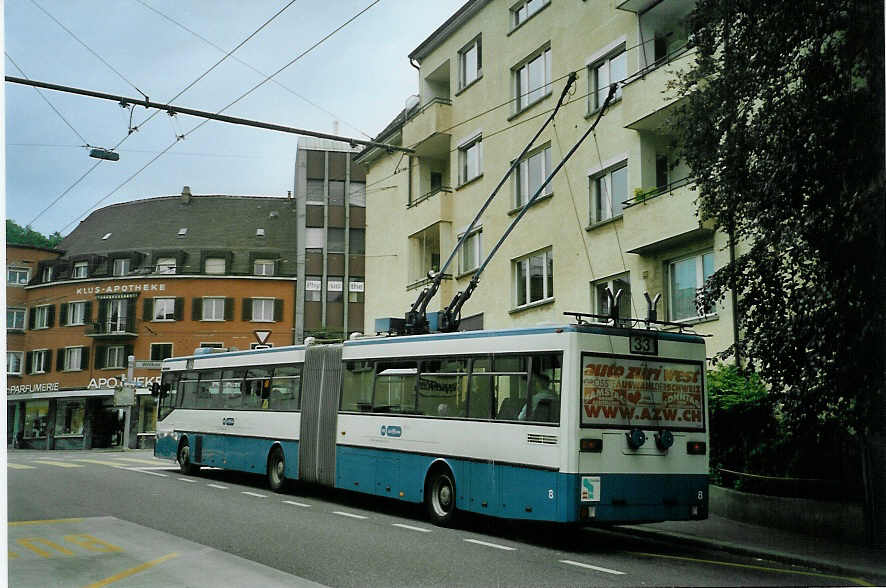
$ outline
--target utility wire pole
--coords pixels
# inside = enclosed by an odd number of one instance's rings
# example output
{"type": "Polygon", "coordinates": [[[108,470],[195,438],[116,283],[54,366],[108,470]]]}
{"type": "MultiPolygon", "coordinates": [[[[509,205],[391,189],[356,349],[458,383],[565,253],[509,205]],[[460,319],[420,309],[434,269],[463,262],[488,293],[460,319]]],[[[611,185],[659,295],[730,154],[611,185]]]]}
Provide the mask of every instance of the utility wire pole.
{"type": "Polygon", "coordinates": [[[146,98],[142,99],[127,97],[22,78],[5,76],[7,82],[74,94],[116,102],[122,106],[136,105],[166,111],[169,115],[184,114],[234,124],[259,128],[293,134],[328,139],[347,143],[353,146],[360,145],[413,154],[415,150],[404,147],[302,129],[276,124],[230,116],[188,108],[153,102],[146,98]]]}

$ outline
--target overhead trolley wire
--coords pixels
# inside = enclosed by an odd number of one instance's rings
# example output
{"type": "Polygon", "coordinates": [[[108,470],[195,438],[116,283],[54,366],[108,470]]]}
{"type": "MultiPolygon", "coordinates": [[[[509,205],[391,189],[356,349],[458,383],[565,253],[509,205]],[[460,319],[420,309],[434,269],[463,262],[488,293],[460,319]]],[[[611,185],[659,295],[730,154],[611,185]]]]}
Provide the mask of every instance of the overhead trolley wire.
{"type": "MultiPolygon", "coordinates": [[[[186,87],[168,102],[172,102],[195,84],[213,69],[219,65],[223,61],[241,47],[259,31],[276,18],[285,10],[295,2],[292,0],[263,24],[254,32],[247,37],[244,41],[240,43],[207,71],[186,87]]],[[[84,179],[104,161],[99,159],[97,163],[92,166],[82,175],[64,190],[56,199],[29,222],[27,226],[29,226],[38,219],[84,179]]],[[[111,148],[111,152],[115,150],[127,140],[132,133],[133,128],[130,122],[130,127],[127,134],[111,148]]],[[[136,129],[142,126],[152,119],[159,111],[155,111],[135,127],[136,129]]],[[[35,0],[31,0],[34,4],[67,31],[68,29],[65,27],[35,2],[35,0]]],[[[149,98],[137,88],[135,89],[144,96],[147,102],[149,98]]],[[[72,32],[68,31],[72,36],[76,37],[72,32]]],[[[62,230],[71,224],[69,222],[62,230]]],[[[87,47],[93,54],[95,53],[87,47]]],[[[80,41],[85,46],[85,44],[80,41]]]]}
{"type": "MultiPolygon", "coordinates": [[[[347,121],[335,113],[314,102],[290,88],[278,80],[274,79],[271,82],[310,105],[340,121],[347,126],[358,132],[367,138],[372,139],[370,135],[347,121]]],[[[137,0],[140,4],[204,42],[218,50],[224,52],[225,50],[210,40],[183,24],[148,4],[143,0],[137,0]]],[[[267,74],[243,60],[234,55],[233,59],[261,76],[266,76],[267,74]]]]}
{"type": "MultiPolygon", "coordinates": [[[[381,0],[374,0],[370,4],[350,18],[341,25],[329,33],[272,74],[248,90],[226,106],[216,112],[217,116],[253,92],[275,76],[282,72],[352,22],[379,2],[381,0]]],[[[59,232],[61,233],[79,219],[111,196],[172,148],[179,142],[179,137],[177,139],[114,189],[83,212],[62,228],[59,232]]],[[[185,133],[184,136],[189,135],[211,120],[207,118],[185,133]]]]}

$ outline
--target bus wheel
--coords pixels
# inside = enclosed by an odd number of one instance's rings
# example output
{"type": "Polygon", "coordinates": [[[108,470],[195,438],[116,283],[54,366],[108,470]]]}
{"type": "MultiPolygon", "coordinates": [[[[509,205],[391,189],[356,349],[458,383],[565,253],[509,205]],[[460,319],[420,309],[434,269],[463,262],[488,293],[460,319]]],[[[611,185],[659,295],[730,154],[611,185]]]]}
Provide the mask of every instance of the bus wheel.
{"type": "Polygon", "coordinates": [[[285,458],[282,450],[278,447],[274,447],[271,452],[268,459],[268,466],[267,471],[269,488],[275,492],[281,491],[285,481],[285,458]]]}
{"type": "Polygon", "coordinates": [[[432,523],[439,526],[450,526],[453,522],[456,510],[456,502],[455,485],[451,473],[446,469],[439,469],[431,474],[426,488],[425,501],[429,517],[432,523]]]}
{"type": "Polygon", "coordinates": [[[192,463],[190,460],[190,452],[188,443],[185,440],[179,447],[177,458],[179,464],[180,472],[187,475],[194,475],[199,471],[200,466],[192,463]]]}

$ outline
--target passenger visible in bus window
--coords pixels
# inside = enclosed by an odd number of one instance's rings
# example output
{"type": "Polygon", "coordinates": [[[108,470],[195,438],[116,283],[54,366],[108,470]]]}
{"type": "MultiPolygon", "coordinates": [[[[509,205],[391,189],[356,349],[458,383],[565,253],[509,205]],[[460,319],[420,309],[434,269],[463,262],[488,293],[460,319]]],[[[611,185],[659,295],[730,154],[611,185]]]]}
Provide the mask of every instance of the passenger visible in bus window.
{"type": "Polygon", "coordinates": [[[270,388],[269,406],[271,410],[290,411],[294,411],[299,409],[300,367],[296,366],[283,366],[275,368],[274,377],[271,381],[270,388]]]}
{"type": "Polygon", "coordinates": [[[529,400],[518,415],[518,419],[536,422],[545,422],[558,423],[560,415],[560,369],[561,357],[553,355],[533,356],[532,371],[530,379],[530,393],[529,400]]]}
{"type": "Polygon", "coordinates": [[[495,358],[494,366],[496,374],[495,379],[495,386],[496,400],[494,417],[498,420],[517,420],[519,411],[525,406],[528,393],[528,356],[500,356],[495,358]]]}

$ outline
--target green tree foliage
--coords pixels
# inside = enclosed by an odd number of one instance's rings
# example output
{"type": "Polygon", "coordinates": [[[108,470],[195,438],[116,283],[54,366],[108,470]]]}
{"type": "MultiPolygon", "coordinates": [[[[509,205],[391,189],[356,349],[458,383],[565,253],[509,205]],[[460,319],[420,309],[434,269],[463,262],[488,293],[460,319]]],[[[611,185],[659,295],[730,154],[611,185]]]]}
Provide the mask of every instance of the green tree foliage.
{"type": "Polygon", "coordinates": [[[878,292],[883,262],[884,127],[883,114],[883,2],[840,0],[761,3],[751,0],[699,0],[691,22],[698,64],[675,84],[686,100],[675,120],[682,154],[698,181],[700,217],[710,219],[739,245],[736,261],[714,273],[701,303],[722,299],[731,290],[737,294],[740,340],[720,356],[740,355],[763,377],[783,417],[787,433],[798,439],[818,439],[833,423],[863,436],[870,431],[872,408],[883,375],[883,308],[878,292]]]}
{"type": "Polygon", "coordinates": [[[50,248],[55,248],[62,240],[62,235],[57,231],[48,236],[48,237],[28,227],[23,227],[10,219],[6,219],[6,240],[7,244],[29,245],[50,248]]]}

